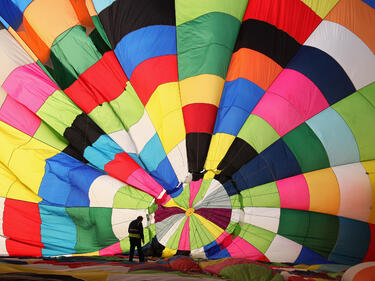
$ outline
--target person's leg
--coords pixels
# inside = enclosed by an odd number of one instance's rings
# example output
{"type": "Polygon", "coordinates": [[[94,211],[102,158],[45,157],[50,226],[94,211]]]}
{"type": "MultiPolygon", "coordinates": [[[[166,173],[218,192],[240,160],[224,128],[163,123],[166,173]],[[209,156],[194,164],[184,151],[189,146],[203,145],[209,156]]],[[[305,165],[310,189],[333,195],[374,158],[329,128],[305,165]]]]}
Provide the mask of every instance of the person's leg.
{"type": "Polygon", "coordinates": [[[141,243],[141,239],[137,239],[137,248],[139,257],[139,261],[142,262],[144,262],[144,256],[141,243]]]}
{"type": "Polygon", "coordinates": [[[135,247],[136,245],[134,244],[136,244],[134,240],[135,240],[134,238],[130,237],[130,252],[129,261],[132,261],[133,259],[135,247]]]}

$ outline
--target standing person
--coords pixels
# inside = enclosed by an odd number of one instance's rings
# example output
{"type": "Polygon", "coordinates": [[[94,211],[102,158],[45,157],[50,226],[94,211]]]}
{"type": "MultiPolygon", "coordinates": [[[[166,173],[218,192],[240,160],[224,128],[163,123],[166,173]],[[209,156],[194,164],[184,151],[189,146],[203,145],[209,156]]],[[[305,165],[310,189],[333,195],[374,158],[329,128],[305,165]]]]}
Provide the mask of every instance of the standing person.
{"type": "Polygon", "coordinates": [[[135,247],[137,247],[140,262],[144,262],[144,257],[142,249],[141,240],[143,244],[144,242],[143,226],[142,224],[143,218],[142,216],[138,216],[136,220],[133,220],[130,224],[128,229],[130,241],[130,252],[129,261],[132,262],[134,254],[135,247]]]}

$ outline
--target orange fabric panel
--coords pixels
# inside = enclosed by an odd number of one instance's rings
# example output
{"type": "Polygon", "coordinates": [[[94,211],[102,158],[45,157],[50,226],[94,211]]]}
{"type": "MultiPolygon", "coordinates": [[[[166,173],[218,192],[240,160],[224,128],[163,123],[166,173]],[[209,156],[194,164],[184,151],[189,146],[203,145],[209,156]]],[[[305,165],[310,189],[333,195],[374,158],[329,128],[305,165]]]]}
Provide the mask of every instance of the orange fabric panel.
{"type": "Polygon", "coordinates": [[[337,215],[340,205],[340,191],[338,183],[335,174],[331,168],[324,169],[315,171],[304,174],[306,180],[308,185],[310,196],[310,206],[309,210],[321,213],[337,215]]]}
{"type": "Polygon", "coordinates": [[[11,27],[9,27],[8,30],[9,32],[13,37],[22,47],[32,59],[36,62],[38,59],[31,49],[29,47],[23,40],[15,30],[11,27]]]}
{"type": "Polygon", "coordinates": [[[229,68],[226,80],[231,81],[235,80],[239,78],[244,78],[254,83],[260,87],[264,90],[267,90],[271,84],[282,70],[281,66],[271,59],[263,54],[253,50],[244,48],[242,48],[233,54],[229,68]]]}
{"type": "Polygon", "coordinates": [[[375,277],[375,266],[373,266],[366,268],[361,270],[361,271],[356,274],[353,280],[354,281],[360,281],[371,280],[375,280],[374,275],[375,277]]]}
{"type": "Polygon", "coordinates": [[[71,4],[72,5],[81,24],[82,25],[86,27],[94,27],[94,24],[91,18],[90,14],[86,5],[86,0],[70,0],[71,4]]]}
{"type": "Polygon", "coordinates": [[[92,16],[96,16],[98,15],[96,11],[93,3],[92,0],[86,0],[86,6],[91,17],[92,16]]]}
{"type": "Polygon", "coordinates": [[[33,0],[24,12],[24,18],[28,21],[30,25],[39,36],[42,41],[50,48],[57,37],[72,27],[79,24],[78,18],[73,7],[69,1],[62,1],[40,0],[33,0]]]}
{"type": "Polygon", "coordinates": [[[349,0],[340,0],[337,4],[330,12],[325,19],[330,21],[335,22],[346,27],[354,33],[375,53],[375,38],[374,34],[375,20],[375,9],[372,8],[363,1],[349,0]]]}
{"type": "Polygon", "coordinates": [[[25,43],[32,51],[38,58],[42,63],[46,63],[48,61],[49,57],[50,49],[42,40],[38,35],[33,28],[25,18],[23,20],[23,24],[18,28],[17,33],[25,43]]]}

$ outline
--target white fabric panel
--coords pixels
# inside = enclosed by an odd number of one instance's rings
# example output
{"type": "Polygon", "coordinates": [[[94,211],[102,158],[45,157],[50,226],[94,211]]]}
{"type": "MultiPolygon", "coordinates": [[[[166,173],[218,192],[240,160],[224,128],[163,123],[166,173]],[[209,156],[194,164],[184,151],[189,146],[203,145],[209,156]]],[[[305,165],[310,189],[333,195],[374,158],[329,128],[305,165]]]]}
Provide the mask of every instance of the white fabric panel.
{"type": "Polygon", "coordinates": [[[4,236],[3,229],[3,216],[4,210],[5,198],[1,197],[0,198],[0,221],[1,225],[0,232],[0,236],[4,236]]]}
{"type": "Polygon", "coordinates": [[[0,31],[0,61],[1,65],[0,70],[0,85],[2,85],[10,73],[16,68],[23,65],[34,63],[32,59],[22,48],[18,43],[10,34],[5,28],[0,31]]]}
{"type": "Polygon", "coordinates": [[[244,216],[244,212],[240,209],[232,209],[231,220],[232,222],[236,222],[235,223],[240,221],[244,216]]]}
{"type": "Polygon", "coordinates": [[[221,188],[224,188],[220,182],[214,179],[213,179],[208,188],[206,193],[202,199],[194,205],[197,206],[201,204],[201,202],[205,201],[207,196],[208,196],[216,191],[221,188]]]}
{"type": "Polygon", "coordinates": [[[177,222],[173,224],[165,235],[159,239],[159,237],[157,237],[159,242],[163,245],[166,245],[168,241],[171,237],[177,230],[180,225],[184,219],[185,217],[185,215],[179,215],[182,217],[176,221],[177,222]]]}
{"type": "Polygon", "coordinates": [[[324,20],[315,30],[310,36],[304,44],[310,46],[315,47],[325,52],[335,59],[341,66],[350,78],[357,90],[375,81],[374,72],[375,74],[375,56],[363,41],[352,32],[343,26],[336,23],[324,20]]]}
{"type": "Polygon", "coordinates": [[[355,163],[346,165],[333,167],[332,169],[336,175],[340,190],[340,205],[338,215],[345,217],[363,221],[367,221],[370,214],[372,202],[372,189],[370,180],[364,168],[361,163],[355,163]]]}
{"type": "Polygon", "coordinates": [[[186,152],[186,141],[185,139],[182,141],[167,154],[167,156],[174,170],[179,181],[180,182],[185,182],[186,179],[188,175],[187,150],[186,152]]]}
{"type": "Polygon", "coordinates": [[[202,248],[195,249],[191,250],[191,256],[194,258],[199,258],[206,259],[207,257],[205,253],[203,246],[202,248]]]}
{"type": "Polygon", "coordinates": [[[128,228],[131,221],[136,219],[139,216],[143,216],[144,219],[142,223],[145,225],[145,220],[147,213],[148,215],[148,210],[144,209],[145,210],[123,209],[113,209],[112,212],[112,216],[111,221],[112,225],[112,229],[116,237],[120,240],[121,240],[128,236],[128,228]]]}
{"type": "Polygon", "coordinates": [[[156,133],[156,131],[147,112],[145,110],[144,113],[140,120],[129,129],[129,133],[134,142],[135,145],[137,149],[137,154],[139,154],[147,143],[156,133]]]}
{"type": "Polygon", "coordinates": [[[280,212],[280,208],[272,208],[250,207],[245,207],[244,210],[244,215],[243,222],[254,225],[272,232],[277,233],[279,225],[280,212]]]}
{"type": "Polygon", "coordinates": [[[0,109],[3,104],[7,96],[7,94],[5,90],[0,86],[0,109]]]}
{"type": "Polygon", "coordinates": [[[9,255],[6,248],[6,238],[2,236],[0,236],[0,256],[9,256],[9,255]]]}
{"type": "MultiPolygon", "coordinates": [[[[358,273],[362,270],[366,269],[366,268],[375,266],[375,262],[364,262],[351,267],[347,270],[345,272],[341,280],[344,281],[353,281],[353,280],[357,273],[358,273]]],[[[363,281],[365,281],[364,279],[363,281]]]]}
{"type": "Polygon", "coordinates": [[[107,175],[103,175],[96,178],[92,183],[89,190],[90,207],[104,207],[113,208],[113,203],[114,197],[118,190],[122,187],[126,185],[126,184],[114,178],[107,175]]]}
{"type": "Polygon", "coordinates": [[[130,153],[137,153],[136,147],[133,141],[130,136],[126,130],[119,130],[121,131],[114,132],[110,134],[109,133],[109,137],[113,139],[125,152],[130,153]]]}
{"type": "Polygon", "coordinates": [[[296,261],[302,249],[302,245],[299,244],[293,241],[281,236],[277,234],[267,250],[265,254],[266,257],[273,262],[288,262],[292,263],[296,261]]]}

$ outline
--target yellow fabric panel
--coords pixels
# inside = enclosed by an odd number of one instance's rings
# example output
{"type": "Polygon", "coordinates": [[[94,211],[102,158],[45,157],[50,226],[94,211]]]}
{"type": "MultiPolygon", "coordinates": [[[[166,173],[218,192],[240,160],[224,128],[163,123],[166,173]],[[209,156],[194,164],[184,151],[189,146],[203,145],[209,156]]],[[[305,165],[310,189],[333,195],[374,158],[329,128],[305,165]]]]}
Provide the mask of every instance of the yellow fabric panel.
{"type": "Polygon", "coordinates": [[[71,1],[62,1],[40,0],[33,0],[24,12],[24,16],[35,31],[40,37],[45,44],[49,47],[51,47],[55,39],[61,34],[70,28],[80,23],[70,2],[71,1]]]}
{"type": "Polygon", "coordinates": [[[39,203],[43,199],[34,193],[26,186],[21,182],[18,179],[5,165],[0,162],[0,183],[1,181],[0,190],[0,197],[7,198],[25,201],[35,203],[39,203]]]}
{"type": "Polygon", "coordinates": [[[306,180],[308,185],[310,197],[310,206],[309,210],[322,213],[337,215],[340,205],[340,191],[338,183],[335,174],[331,168],[324,169],[315,171],[304,174],[306,180]]]}
{"type": "Polygon", "coordinates": [[[184,210],[185,212],[186,210],[186,209],[177,204],[176,203],[172,198],[166,203],[162,205],[165,207],[179,207],[179,208],[184,210]]]}
{"type": "Polygon", "coordinates": [[[177,250],[173,249],[165,248],[162,252],[162,257],[169,257],[174,256],[177,252],[177,250]]]}
{"type": "Polygon", "coordinates": [[[99,256],[99,251],[95,251],[95,252],[88,253],[84,253],[72,254],[72,256],[99,256]]]}
{"type": "Polygon", "coordinates": [[[220,101],[221,95],[224,85],[225,80],[218,76],[210,74],[202,74],[197,76],[187,78],[181,81],[180,82],[180,86],[181,100],[182,106],[194,103],[205,103],[212,104],[218,107],[220,101]]]}
{"type": "Polygon", "coordinates": [[[36,55],[33,52],[26,44],[11,26],[10,28],[9,26],[8,30],[9,32],[22,47],[31,58],[36,62],[38,59],[36,55]]]}
{"type": "Polygon", "coordinates": [[[368,221],[370,223],[375,224],[375,160],[371,160],[371,161],[362,162],[363,167],[365,168],[370,180],[372,188],[372,207],[368,221]]]}
{"type": "Polygon", "coordinates": [[[206,219],[200,215],[196,213],[193,214],[201,223],[209,232],[214,238],[215,239],[217,239],[224,231],[223,229],[217,226],[217,225],[206,219]]]}
{"type": "Polygon", "coordinates": [[[183,117],[180,97],[179,94],[179,88],[178,81],[159,85],[150,98],[145,108],[149,115],[160,138],[166,153],[168,154],[174,147],[184,139],[186,134],[183,117]]]}
{"type": "Polygon", "coordinates": [[[340,0],[300,0],[303,2],[313,10],[316,14],[322,18],[324,18],[337,3],[340,0]]]}
{"type": "Polygon", "coordinates": [[[375,10],[368,5],[364,1],[341,0],[335,7],[328,15],[325,19],[330,21],[335,22],[345,27],[354,33],[375,53],[375,38],[374,34],[375,20],[375,10]]]}
{"type": "Polygon", "coordinates": [[[204,168],[207,170],[215,170],[219,164],[226,154],[230,146],[233,142],[235,138],[235,136],[224,133],[218,133],[214,135],[213,134],[210,145],[204,168]]]}

